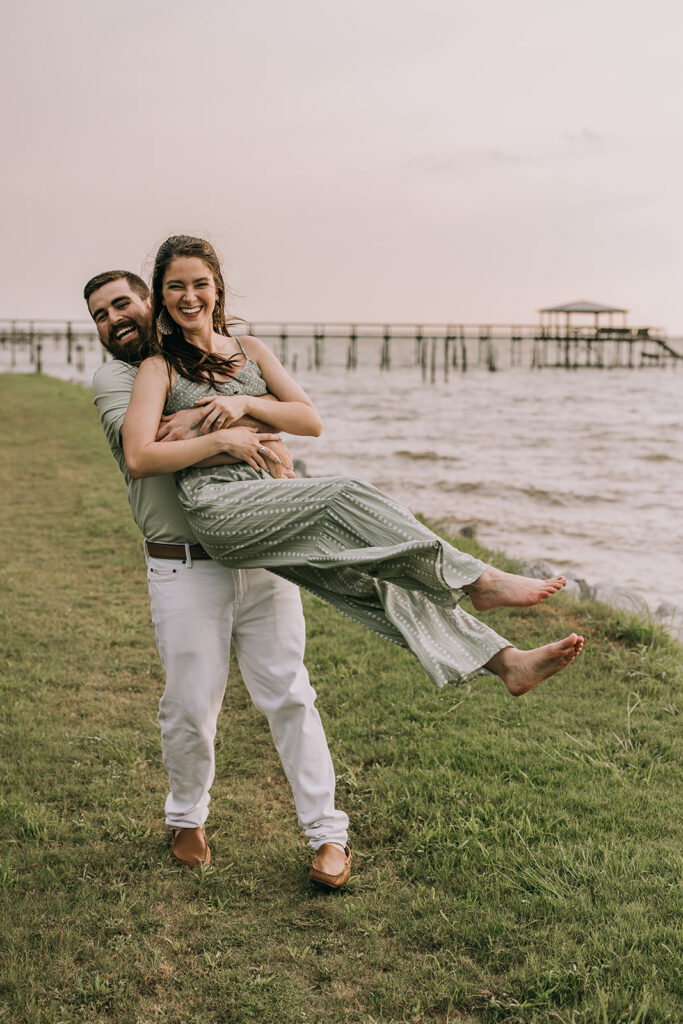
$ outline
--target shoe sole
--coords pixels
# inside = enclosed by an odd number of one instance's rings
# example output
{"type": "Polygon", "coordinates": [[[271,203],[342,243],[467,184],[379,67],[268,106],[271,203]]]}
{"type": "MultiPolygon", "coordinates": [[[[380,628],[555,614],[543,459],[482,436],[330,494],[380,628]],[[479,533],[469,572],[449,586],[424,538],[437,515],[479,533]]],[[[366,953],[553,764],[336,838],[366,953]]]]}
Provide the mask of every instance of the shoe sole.
{"type": "Polygon", "coordinates": [[[349,849],[348,856],[344,870],[334,877],[311,867],[309,874],[309,878],[313,881],[328,888],[335,889],[339,889],[348,882],[350,876],[352,857],[351,851],[349,849]]]}
{"type": "Polygon", "coordinates": [[[316,873],[313,869],[309,874],[309,878],[318,884],[331,889],[338,889],[344,886],[348,881],[350,877],[350,869],[337,876],[326,876],[316,873]]]}
{"type": "Polygon", "coordinates": [[[207,857],[201,861],[196,860],[194,861],[187,861],[179,857],[172,851],[173,859],[180,865],[192,867],[209,866],[211,862],[210,850],[207,854],[207,857]]]}

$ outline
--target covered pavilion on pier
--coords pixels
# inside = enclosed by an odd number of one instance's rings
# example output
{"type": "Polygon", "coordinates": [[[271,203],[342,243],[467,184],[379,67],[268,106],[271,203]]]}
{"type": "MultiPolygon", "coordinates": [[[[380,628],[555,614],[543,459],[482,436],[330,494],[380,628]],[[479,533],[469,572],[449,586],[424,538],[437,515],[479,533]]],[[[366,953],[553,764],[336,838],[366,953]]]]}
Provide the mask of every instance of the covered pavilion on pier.
{"type": "Polygon", "coordinates": [[[576,322],[575,317],[593,317],[593,328],[596,336],[606,328],[610,331],[615,330],[622,332],[628,330],[626,318],[628,310],[620,307],[604,305],[586,300],[580,300],[556,306],[546,307],[539,310],[541,321],[542,332],[550,336],[556,336],[561,333],[567,336],[571,335],[572,329],[583,328],[587,326],[585,318],[576,322]],[[620,315],[621,323],[614,325],[614,314],[620,315]],[[601,321],[601,317],[607,318],[607,322],[601,321]]]}

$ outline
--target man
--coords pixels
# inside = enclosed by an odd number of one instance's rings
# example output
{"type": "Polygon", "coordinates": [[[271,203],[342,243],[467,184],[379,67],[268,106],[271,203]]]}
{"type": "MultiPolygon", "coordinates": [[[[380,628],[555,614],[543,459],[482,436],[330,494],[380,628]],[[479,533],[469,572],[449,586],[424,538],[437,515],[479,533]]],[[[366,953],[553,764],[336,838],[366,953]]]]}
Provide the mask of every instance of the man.
{"type": "MultiPolygon", "coordinates": [[[[187,865],[209,864],[211,857],[204,830],[214,772],[214,737],[228,672],[231,634],[244,681],[256,707],[265,715],[293,793],[298,819],[315,853],[310,878],[336,889],[349,879],[351,855],[347,843],[348,817],[334,806],[335,776],[322,724],[314,703],[316,697],[303,664],[305,629],[298,588],[263,569],[231,570],[212,561],[198,544],[176,497],[174,475],[133,480],[127,473],[120,433],[138,366],[150,351],[151,305],[148,287],[138,276],[126,271],[109,271],[90,279],[83,292],[103,346],[116,358],[98,368],[93,379],[94,400],[110,447],[126,479],[133,518],[144,536],[152,617],[166,681],[159,711],[163,760],[171,784],[165,807],[167,825],[173,830],[172,851],[176,860],[187,865]]],[[[169,442],[197,435],[197,411],[185,410],[161,422],[158,437],[169,442]]],[[[290,475],[291,460],[287,448],[270,439],[259,451],[275,465],[274,475],[290,475]]],[[[241,421],[229,429],[236,432],[270,427],[241,421]]],[[[237,461],[226,455],[212,461],[237,461]]]]}

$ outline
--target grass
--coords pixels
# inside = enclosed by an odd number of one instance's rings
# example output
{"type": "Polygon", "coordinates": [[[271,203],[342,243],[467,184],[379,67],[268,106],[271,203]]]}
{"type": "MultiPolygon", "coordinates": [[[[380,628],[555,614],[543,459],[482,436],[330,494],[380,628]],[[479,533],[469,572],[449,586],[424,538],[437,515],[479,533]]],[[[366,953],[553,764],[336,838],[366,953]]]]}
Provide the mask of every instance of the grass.
{"type": "Polygon", "coordinates": [[[490,615],[494,628],[526,648],[581,628],[588,645],[577,665],[516,702],[491,678],[437,693],[411,655],[379,640],[306,595],[307,658],[338,773],[338,803],[351,815],[354,874],[345,892],[318,891],[306,878],[309,859],[264,719],[255,712],[233,668],[217,736],[217,774],[208,829],[214,857],[210,869],[184,870],[171,862],[162,811],[166,788],[155,716],[163,683],[150,625],[140,541],[129,514],[123,482],[109,453],[87,391],[49,378],[0,375],[2,530],[0,797],[0,896],[4,928],[0,960],[0,1023],[25,1024],[194,1024],[198,1022],[368,1024],[395,1022],[554,1022],[558,1024],[639,1024],[681,1020],[681,779],[676,734],[681,651],[656,627],[597,605],[559,598],[542,608],[490,615]]]}

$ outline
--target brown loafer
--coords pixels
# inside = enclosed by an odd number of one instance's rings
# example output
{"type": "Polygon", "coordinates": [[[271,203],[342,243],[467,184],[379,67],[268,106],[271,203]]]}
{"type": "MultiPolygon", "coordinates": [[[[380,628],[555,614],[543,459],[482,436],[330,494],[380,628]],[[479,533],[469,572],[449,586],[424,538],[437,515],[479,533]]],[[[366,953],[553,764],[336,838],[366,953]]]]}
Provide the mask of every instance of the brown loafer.
{"type": "Polygon", "coordinates": [[[324,843],[317,850],[314,857],[309,875],[310,879],[328,887],[336,889],[342,887],[349,879],[352,856],[348,844],[343,851],[334,843],[324,843]]]}
{"type": "Polygon", "coordinates": [[[171,851],[175,860],[181,864],[188,866],[210,865],[211,853],[208,845],[203,826],[193,828],[183,828],[175,830],[173,836],[171,844],[171,851]]]}

